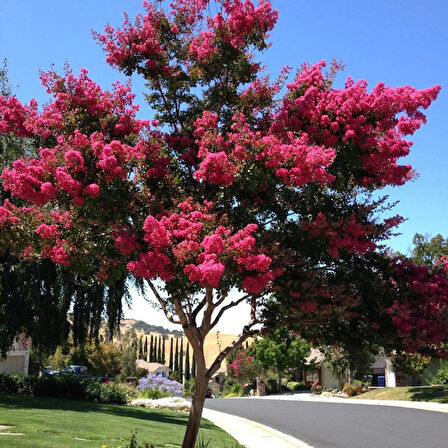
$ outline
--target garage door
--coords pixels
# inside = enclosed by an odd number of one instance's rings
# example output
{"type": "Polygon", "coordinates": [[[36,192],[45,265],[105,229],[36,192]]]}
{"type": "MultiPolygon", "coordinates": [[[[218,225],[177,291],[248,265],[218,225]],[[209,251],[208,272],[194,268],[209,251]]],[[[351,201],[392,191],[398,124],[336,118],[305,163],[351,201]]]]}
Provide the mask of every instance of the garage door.
{"type": "Polygon", "coordinates": [[[23,356],[9,356],[6,360],[0,361],[0,372],[7,373],[23,373],[24,371],[24,367],[25,357],[23,356]]]}

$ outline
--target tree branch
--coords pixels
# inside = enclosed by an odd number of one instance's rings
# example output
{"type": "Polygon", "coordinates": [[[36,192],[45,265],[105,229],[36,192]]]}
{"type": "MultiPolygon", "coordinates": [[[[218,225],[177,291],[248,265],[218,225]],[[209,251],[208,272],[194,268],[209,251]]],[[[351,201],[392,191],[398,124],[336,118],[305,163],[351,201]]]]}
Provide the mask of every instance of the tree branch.
{"type": "Polygon", "coordinates": [[[212,376],[219,368],[221,364],[230,352],[243,343],[245,340],[259,332],[259,330],[251,329],[254,325],[258,323],[258,321],[253,321],[244,327],[242,334],[234,341],[230,344],[222,351],[220,353],[212,364],[208,369],[206,374],[208,381],[212,376]]]}
{"type": "Polygon", "coordinates": [[[176,324],[181,324],[180,320],[178,320],[174,319],[174,316],[170,313],[169,312],[166,306],[166,302],[165,299],[163,299],[159,293],[156,288],[150,280],[146,280],[156,298],[158,301],[165,315],[170,322],[176,324]]]}
{"type": "MultiPolygon", "coordinates": [[[[212,323],[210,327],[210,328],[214,328],[214,327],[219,321],[225,311],[238,305],[243,301],[250,297],[250,295],[245,295],[239,299],[231,302],[231,303],[221,308],[212,323]]],[[[253,321],[252,317],[251,315],[251,318],[253,321]]]]}

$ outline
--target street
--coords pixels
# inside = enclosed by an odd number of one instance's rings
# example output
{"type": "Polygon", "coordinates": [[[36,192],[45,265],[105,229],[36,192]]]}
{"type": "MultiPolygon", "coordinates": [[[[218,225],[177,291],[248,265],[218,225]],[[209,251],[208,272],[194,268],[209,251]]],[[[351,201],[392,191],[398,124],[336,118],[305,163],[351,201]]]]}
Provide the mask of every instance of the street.
{"type": "Polygon", "coordinates": [[[221,399],[205,400],[207,408],[243,417],[268,426],[299,439],[316,448],[448,448],[448,414],[439,412],[384,406],[296,401],[240,398],[238,399],[221,399]]]}

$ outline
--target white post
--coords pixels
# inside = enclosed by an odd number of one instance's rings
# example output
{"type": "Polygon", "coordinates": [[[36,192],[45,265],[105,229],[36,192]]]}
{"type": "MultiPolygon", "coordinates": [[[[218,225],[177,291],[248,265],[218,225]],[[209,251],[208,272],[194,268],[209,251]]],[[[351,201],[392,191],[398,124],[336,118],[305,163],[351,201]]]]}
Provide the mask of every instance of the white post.
{"type": "Polygon", "coordinates": [[[385,361],[385,377],[386,387],[396,387],[396,379],[394,367],[392,361],[392,359],[386,356],[385,361]]]}

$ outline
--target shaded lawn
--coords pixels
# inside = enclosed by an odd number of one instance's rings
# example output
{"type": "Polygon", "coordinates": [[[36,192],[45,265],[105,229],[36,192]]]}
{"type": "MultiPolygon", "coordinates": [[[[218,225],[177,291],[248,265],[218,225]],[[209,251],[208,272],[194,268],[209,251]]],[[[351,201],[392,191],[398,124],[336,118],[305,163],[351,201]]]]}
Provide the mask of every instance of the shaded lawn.
{"type": "Polygon", "coordinates": [[[365,399],[388,400],[422,401],[441,403],[448,403],[448,386],[410,386],[408,387],[400,387],[376,389],[352,398],[353,399],[365,399]]]}
{"type": "MultiPolygon", "coordinates": [[[[159,447],[172,446],[181,446],[189,414],[110,404],[97,404],[84,401],[44,398],[0,395],[0,425],[9,425],[14,427],[0,432],[24,433],[24,436],[0,435],[0,447],[23,448],[75,448],[79,447],[92,448],[100,448],[103,444],[111,448],[128,443],[132,432],[137,429],[137,439],[140,444],[147,442],[159,447]],[[75,440],[78,438],[88,440],[75,440]]],[[[210,422],[202,419],[198,440],[210,441],[209,448],[234,448],[238,444],[233,438],[210,422]]]]}

